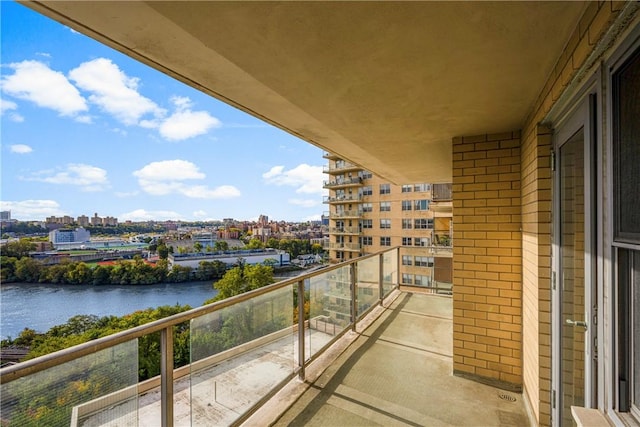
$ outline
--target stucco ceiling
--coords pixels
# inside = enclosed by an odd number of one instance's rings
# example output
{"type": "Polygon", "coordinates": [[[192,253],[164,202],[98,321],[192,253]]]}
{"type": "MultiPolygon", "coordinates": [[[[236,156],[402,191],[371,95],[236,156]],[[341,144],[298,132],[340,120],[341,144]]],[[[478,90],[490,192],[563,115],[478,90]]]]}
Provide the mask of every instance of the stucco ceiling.
{"type": "Polygon", "coordinates": [[[451,141],[453,137],[519,129],[585,8],[584,2],[247,2],[169,1],[148,2],[98,1],[43,1],[24,4],[209,94],[273,124],[317,146],[336,153],[396,183],[409,182],[446,182],[451,180],[451,141]]]}

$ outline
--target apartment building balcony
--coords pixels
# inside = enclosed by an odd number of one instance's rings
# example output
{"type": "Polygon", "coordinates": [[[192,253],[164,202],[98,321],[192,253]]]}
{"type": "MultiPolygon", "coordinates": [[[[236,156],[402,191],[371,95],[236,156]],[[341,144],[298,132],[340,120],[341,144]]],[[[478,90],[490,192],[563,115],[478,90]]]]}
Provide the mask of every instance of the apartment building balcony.
{"type": "Polygon", "coordinates": [[[57,425],[127,425],[156,426],[191,425],[198,426],[240,424],[251,425],[351,425],[358,421],[365,424],[462,425],[525,425],[527,421],[520,394],[506,392],[452,375],[452,304],[450,298],[413,292],[401,292],[398,288],[398,249],[392,249],[279,283],[0,370],[3,421],[35,419],[57,425]],[[138,383],[138,338],[161,332],[161,376],[138,383]],[[173,327],[189,323],[191,364],[173,370],[173,327]],[[306,304],[312,308],[306,317],[294,321],[294,307],[306,304]],[[348,279],[349,285],[338,290],[331,285],[335,276],[348,279]],[[235,342],[232,346],[217,340],[218,336],[235,342]],[[332,295],[339,293],[342,303],[337,305],[332,295]]]}
{"type": "Polygon", "coordinates": [[[330,242],[329,245],[329,249],[333,250],[354,251],[360,251],[362,246],[358,243],[346,243],[330,242]]]}
{"type": "Polygon", "coordinates": [[[359,235],[363,234],[359,227],[355,226],[350,227],[346,226],[348,227],[331,227],[329,228],[329,232],[330,234],[341,235],[359,235]]]}
{"type": "Polygon", "coordinates": [[[353,178],[348,178],[339,180],[327,181],[323,181],[323,187],[329,189],[333,189],[353,187],[359,187],[363,185],[363,180],[359,177],[355,177],[353,178]]]}
{"type": "Polygon", "coordinates": [[[344,211],[334,212],[330,213],[330,219],[354,219],[359,218],[362,216],[362,212],[358,210],[346,210],[348,211],[344,211]]]}
{"type": "Polygon", "coordinates": [[[323,172],[330,175],[336,175],[351,172],[357,172],[362,170],[362,167],[349,162],[345,162],[332,164],[323,166],[323,172]]]}
{"type": "Polygon", "coordinates": [[[324,152],[322,156],[324,158],[329,160],[333,160],[340,159],[340,156],[337,155],[329,152],[324,152]]]}
{"type": "Polygon", "coordinates": [[[339,196],[323,196],[323,203],[336,204],[344,204],[358,202],[362,200],[362,195],[343,195],[339,196]]]}
{"type": "Polygon", "coordinates": [[[446,183],[444,184],[432,184],[432,201],[434,202],[453,201],[452,190],[452,183],[446,183]]]}

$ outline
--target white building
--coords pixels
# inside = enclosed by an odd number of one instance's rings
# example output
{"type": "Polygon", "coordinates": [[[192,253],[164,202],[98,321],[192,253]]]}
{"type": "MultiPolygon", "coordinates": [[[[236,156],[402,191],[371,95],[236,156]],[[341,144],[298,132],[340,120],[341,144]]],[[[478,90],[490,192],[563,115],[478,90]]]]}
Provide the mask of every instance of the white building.
{"type": "Polygon", "coordinates": [[[65,246],[70,243],[88,243],[90,240],[90,232],[82,227],[79,227],[75,229],[58,229],[54,230],[49,233],[49,239],[53,245],[56,249],[60,246],[65,246]]]}
{"type": "Polygon", "coordinates": [[[274,266],[278,267],[285,266],[290,264],[290,255],[283,251],[272,249],[258,249],[254,250],[243,250],[208,253],[170,254],[168,258],[169,266],[177,265],[190,267],[197,271],[200,261],[205,261],[209,262],[218,261],[223,262],[228,265],[232,265],[238,263],[238,259],[242,259],[244,263],[252,265],[264,263],[266,261],[271,260],[274,262],[274,266]]]}

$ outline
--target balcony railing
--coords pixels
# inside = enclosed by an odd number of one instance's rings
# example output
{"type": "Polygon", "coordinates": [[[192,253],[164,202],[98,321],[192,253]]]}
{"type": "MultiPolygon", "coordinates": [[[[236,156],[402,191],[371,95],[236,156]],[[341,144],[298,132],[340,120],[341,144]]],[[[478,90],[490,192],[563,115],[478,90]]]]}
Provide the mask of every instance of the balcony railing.
{"type": "Polygon", "coordinates": [[[362,200],[362,196],[358,195],[342,195],[340,196],[324,196],[323,199],[323,203],[329,203],[333,204],[348,203],[358,202],[362,200]]]}
{"type": "Polygon", "coordinates": [[[398,285],[398,247],[329,267],[153,322],[5,368],[0,370],[0,398],[3,425],[157,425],[162,426],[239,424],[295,376],[304,379],[306,367],[360,320],[398,285]],[[138,353],[146,347],[139,346],[141,339],[148,344],[159,333],[160,375],[144,382],[138,382],[138,353]],[[175,351],[190,351],[190,364],[174,369],[175,351]],[[334,292],[343,293],[346,282],[349,302],[337,312],[334,292]],[[188,343],[174,341],[174,328],[189,328],[188,343]],[[306,313],[300,316],[294,321],[294,313],[306,313]]]}
{"type": "Polygon", "coordinates": [[[362,246],[358,243],[345,243],[331,242],[329,245],[329,249],[336,250],[358,251],[360,251],[361,247],[362,246]]]}
{"type": "Polygon", "coordinates": [[[358,235],[362,233],[359,227],[355,226],[347,226],[345,227],[330,227],[329,229],[329,233],[334,234],[354,235],[358,235]]]}
{"type": "Polygon", "coordinates": [[[339,180],[327,181],[323,181],[323,188],[334,188],[349,187],[358,186],[362,185],[362,178],[358,177],[348,178],[339,180]]]}
{"type": "Polygon", "coordinates": [[[357,210],[347,210],[349,211],[344,211],[334,212],[330,213],[330,218],[333,219],[354,218],[359,218],[362,216],[362,212],[361,212],[357,210]]]}
{"type": "Polygon", "coordinates": [[[363,169],[359,166],[348,162],[341,163],[337,163],[329,165],[323,165],[323,173],[332,174],[339,174],[351,171],[358,171],[363,169]]]}
{"type": "Polygon", "coordinates": [[[452,186],[451,182],[446,184],[432,184],[432,201],[436,202],[443,201],[452,201],[452,186]]]}

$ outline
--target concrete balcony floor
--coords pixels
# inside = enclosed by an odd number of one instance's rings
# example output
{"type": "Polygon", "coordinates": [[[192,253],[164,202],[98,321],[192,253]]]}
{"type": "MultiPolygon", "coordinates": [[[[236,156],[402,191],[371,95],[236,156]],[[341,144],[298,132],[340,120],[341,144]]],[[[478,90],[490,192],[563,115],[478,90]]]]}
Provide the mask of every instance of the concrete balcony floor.
{"type": "Polygon", "coordinates": [[[370,426],[377,425],[450,426],[524,426],[529,424],[524,408],[522,395],[501,390],[452,375],[452,298],[403,291],[382,315],[356,337],[351,346],[345,346],[335,360],[322,368],[314,379],[304,384],[306,390],[274,423],[278,426],[370,426]]]}

